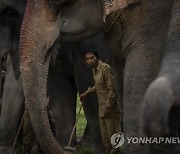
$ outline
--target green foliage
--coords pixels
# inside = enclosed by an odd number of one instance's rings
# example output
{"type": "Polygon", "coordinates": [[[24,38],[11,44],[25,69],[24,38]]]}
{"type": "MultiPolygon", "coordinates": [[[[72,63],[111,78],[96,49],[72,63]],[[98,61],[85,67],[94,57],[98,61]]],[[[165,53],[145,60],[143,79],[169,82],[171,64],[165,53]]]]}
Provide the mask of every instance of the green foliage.
{"type": "MultiPolygon", "coordinates": [[[[80,114],[77,125],[76,132],[77,138],[81,138],[84,132],[87,122],[86,117],[85,119],[85,115],[82,107],[80,114]]],[[[76,153],[79,154],[92,154],[94,149],[93,147],[87,147],[77,146],[76,151],[77,149],[76,153]]],[[[79,97],[77,97],[77,101],[76,114],[76,118],[78,115],[81,104],[79,97]]]]}
{"type": "Polygon", "coordinates": [[[94,149],[93,147],[86,147],[78,146],[76,150],[78,151],[76,151],[77,153],[78,154],[92,154],[94,149]]]}
{"type": "MultiPolygon", "coordinates": [[[[82,107],[80,114],[77,125],[76,132],[78,138],[82,137],[83,134],[87,123],[87,121],[84,114],[83,108],[82,107]]],[[[77,118],[78,114],[81,104],[79,97],[78,96],[77,101],[76,116],[77,118]]]]}

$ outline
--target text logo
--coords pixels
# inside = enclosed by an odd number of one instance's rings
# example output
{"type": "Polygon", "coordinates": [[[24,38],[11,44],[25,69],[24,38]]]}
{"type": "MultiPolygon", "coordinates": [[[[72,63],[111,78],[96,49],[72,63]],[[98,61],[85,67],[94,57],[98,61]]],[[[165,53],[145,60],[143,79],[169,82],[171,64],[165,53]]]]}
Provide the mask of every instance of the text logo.
{"type": "Polygon", "coordinates": [[[125,139],[124,140],[124,135],[121,131],[120,133],[116,133],[111,136],[111,143],[113,148],[117,148],[121,147],[124,143],[125,139]]]}

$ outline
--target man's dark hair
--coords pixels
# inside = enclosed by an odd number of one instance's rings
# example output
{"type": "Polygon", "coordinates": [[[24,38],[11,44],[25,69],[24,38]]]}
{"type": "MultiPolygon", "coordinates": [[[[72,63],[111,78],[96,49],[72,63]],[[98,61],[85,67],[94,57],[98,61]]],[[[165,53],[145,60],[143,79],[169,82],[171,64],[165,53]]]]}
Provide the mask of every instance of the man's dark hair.
{"type": "Polygon", "coordinates": [[[83,54],[85,58],[85,54],[88,53],[93,53],[96,57],[98,60],[100,56],[99,55],[97,48],[93,46],[89,46],[87,47],[83,50],[83,54]]]}

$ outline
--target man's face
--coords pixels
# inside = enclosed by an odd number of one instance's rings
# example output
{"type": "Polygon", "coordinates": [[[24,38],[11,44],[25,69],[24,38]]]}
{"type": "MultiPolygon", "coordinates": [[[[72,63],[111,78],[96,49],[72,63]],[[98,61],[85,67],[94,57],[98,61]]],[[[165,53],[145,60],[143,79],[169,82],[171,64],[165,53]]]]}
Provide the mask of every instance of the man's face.
{"type": "Polygon", "coordinates": [[[96,67],[98,63],[98,59],[96,57],[93,53],[94,52],[88,52],[90,53],[86,53],[85,56],[86,63],[92,68],[96,67]]]}

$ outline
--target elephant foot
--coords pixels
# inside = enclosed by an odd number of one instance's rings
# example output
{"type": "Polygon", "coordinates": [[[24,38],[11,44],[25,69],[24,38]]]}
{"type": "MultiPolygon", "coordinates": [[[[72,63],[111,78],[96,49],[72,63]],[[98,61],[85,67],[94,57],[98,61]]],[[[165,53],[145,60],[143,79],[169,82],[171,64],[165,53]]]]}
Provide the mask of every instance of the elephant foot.
{"type": "Polygon", "coordinates": [[[87,135],[83,136],[83,138],[79,141],[78,146],[79,147],[81,147],[85,149],[91,149],[88,151],[93,151],[93,154],[105,154],[105,150],[103,144],[99,144],[98,142],[98,144],[94,144],[94,140],[92,136],[90,135],[85,134],[87,135]]]}
{"type": "Polygon", "coordinates": [[[93,154],[105,154],[105,149],[103,145],[101,144],[97,145],[95,145],[95,148],[93,154]]]}
{"type": "Polygon", "coordinates": [[[122,149],[123,147],[123,154],[150,154],[148,145],[146,144],[143,145],[139,144],[125,144],[127,145],[123,145],[122,149]]]}
{"type": "Polygon", "coordinates": [[[180,152],[180,146],[176,144],[157,144],[159,145],[155,144],[157,145],[152,145],[150,149],[151,149],[151,154],[179,154],[180,152]]]}
{"type": "Polygon", "coordinates": [[[105,151],[104,146],[102,145],[100,145],[96,146],[98,145],[92,146],[82,146],[78,145],[76,148],[76,153],[79,154],[77,153],[82,153],[87,154],[85,153],[98,154],[106,154],[105,151]]]}
{"type": "Polygon", "coordinates": [[[81,139],[78,144],[78,147],[81,147],[83,149],[87,149],[87,151],[93,151],[93,154],[105,154],[105,150],[103,144],[94,144],[93,139],[91,136],[86,136],[86,138],[81,139]]]}
{"type": "Polygon", "coordinates": [[[86,133],[86,135],[82,137],[78,144],[78,145],[83,146],[93,146],[94,145],[94,141],[92,136],[88,134],[88,136],[86,133]]]}

